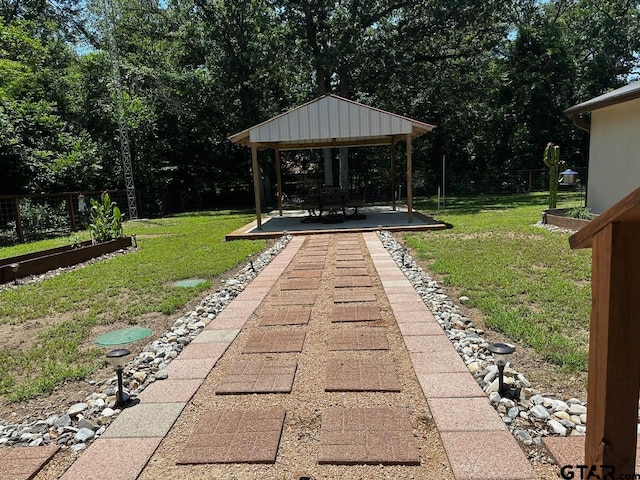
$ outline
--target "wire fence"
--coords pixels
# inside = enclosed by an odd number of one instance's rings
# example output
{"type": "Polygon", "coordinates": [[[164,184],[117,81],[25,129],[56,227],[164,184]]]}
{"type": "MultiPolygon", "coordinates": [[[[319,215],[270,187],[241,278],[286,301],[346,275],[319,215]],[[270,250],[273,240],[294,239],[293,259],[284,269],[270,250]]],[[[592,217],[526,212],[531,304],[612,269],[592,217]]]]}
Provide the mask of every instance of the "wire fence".
{"type": "MultiPolygon", "coordinates": [[[[103,191],[79,191],[72,192],[20,195],[8,195],[0,196],[0,244],[9,244],[64,234],[86,228],[88,224],[92,199],[99,201],[103,191]]],[[[109,190],[109,196],[121,207],[122,213],[126,215],[127,196],[125,190],[109,190]]]]}

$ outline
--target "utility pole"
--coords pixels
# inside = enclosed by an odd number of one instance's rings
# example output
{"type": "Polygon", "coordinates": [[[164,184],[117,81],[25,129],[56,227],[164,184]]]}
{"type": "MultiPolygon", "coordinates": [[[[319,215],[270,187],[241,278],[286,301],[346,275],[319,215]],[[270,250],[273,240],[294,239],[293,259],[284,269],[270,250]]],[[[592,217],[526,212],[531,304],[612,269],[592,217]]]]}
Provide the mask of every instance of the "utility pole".
{"type": "Polygon", "coordinates": [[[129,215],[130,220],[138,220],[137,205],[129,142],[128,129],[125,117],[125,108],[121,82],[119,56],[116,35],[116,15],[112,0],[104,0],[103,4],[109,47],[109,55],[112,71],[112,79],[114,87],[115,103],[118,119],[118,125],[122,160],[129,215]]]}

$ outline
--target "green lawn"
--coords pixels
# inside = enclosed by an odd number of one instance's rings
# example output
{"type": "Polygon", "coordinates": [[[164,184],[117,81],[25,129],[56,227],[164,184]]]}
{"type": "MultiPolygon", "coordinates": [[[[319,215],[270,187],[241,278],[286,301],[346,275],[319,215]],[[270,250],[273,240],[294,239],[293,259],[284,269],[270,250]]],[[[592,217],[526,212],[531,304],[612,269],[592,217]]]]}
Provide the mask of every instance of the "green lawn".
{"type": "MultiPolygon", "coordinates": [[[[103,363],[103,351],[90,347],[93,327],[119,323],[136,324],[144,314],[171,314],[212,285],[211,280],[238,264],[245,262],[247,254],[260,252],[265,246],[265,241],[224,241],[224,235],[251,221],[252,216],[217,212],[176,216],[162,219],[131,222],[125,223],[125,234],[137,234],[139,250],[82,268],[34,285],[26,285],[16,289],[0,292],[0,323],[17,325],[34,320],[50,326],[20,348],[0,348],[0,363],[3,367],[3,375],[0,379],[0,394],[9,400],[20,400],[51,391],[55,385],[68,379],[83,378],[103,363]],[[194,288],[174,288],[170,282],[191,277],[203,278],[210,281],[194,288]]],[[[57,239],[0,249],[0,258],[72,242],[68,239],[57,239]]]]}
{"type": "MultiPolygon", "coordinates": [[[[502,332],[521,344],[531,346],[548,361],[559,365],[568,372],[586,371],[587,363],[588,321],[591,307],[590,276],[591,250],[571,251],[568,244],[568,234],[552,233],[532,225],[539,221],[548,195],[539,194],[521,195],[448,199],[446,211],[436,214],[437,218],[450,224],[454,227],[444,231],[405,235],[406,243],[417,252],[418,259],[426,263],[431,271],[440,276],[444,285],[453,287],[470,298],[469,304],[481,310],[489,327],[502,332]]],[[[575,194],[561,193],[559,207],[578,206],[581,198],[575,194]]],[[[417,202],[417,209],[433,212],[436,207],[433,198],[417,202]]]]}

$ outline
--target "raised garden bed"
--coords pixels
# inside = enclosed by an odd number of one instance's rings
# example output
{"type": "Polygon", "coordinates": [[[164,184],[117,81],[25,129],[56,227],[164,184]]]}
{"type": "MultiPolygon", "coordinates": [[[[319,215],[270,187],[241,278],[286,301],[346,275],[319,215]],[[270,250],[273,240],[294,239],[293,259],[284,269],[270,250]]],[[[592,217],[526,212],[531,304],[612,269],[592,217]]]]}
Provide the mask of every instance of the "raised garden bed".
{"type": "Polygon", "coordinates": [[[590,223],[590,220],[580,219],[566,216],[567,212],[571,209],[566,208],[562,209],[548,209],[543,211],[542,216],[542,223],[552,225],[562,228],[573,230],[579,230],[586,225],[590,223]]]}
{"type": "Polygon", "coordinates": [[[18,278],[41,274],[54,269],[75,265],[99,256],[132,246],[132,237],[129,236],[94,245],[89,240],[78,244],[55,248],[7,258],[0,259],[0,283],[6,283],[18,278]],[[18,270],[14,274],[11,264],[19,264],[18,270]]]}

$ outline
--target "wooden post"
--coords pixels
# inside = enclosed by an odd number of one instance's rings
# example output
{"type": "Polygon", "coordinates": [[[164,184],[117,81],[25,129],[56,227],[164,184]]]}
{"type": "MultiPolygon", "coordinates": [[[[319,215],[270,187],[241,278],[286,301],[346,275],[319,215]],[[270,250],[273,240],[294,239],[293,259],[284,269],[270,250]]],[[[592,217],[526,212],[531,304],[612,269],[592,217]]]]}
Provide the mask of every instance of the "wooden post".
{"type": "Polygon", "coordinates": [[[392,204],[392,210],[396,212],[396,196],[395,198],[396,192],[396,158],[395,139],[392,138],[391,149],[391,182],[392,204]]]}
{"type": "Polygon", "coordinates": [[[282,199],[283,195],[282,188],[281,163],[280,152],[278,148],[275,148],[275,158],[276,174],[277,188],[278,202],[279,216],[282,216],[282,199]]]}
{"type": "Polygon", "coordinates": [[[257,229],[262,230],[261,212],[260,189],[260,174],[258,165],[257,150],[256,144],[251,143],[252,167],[253,172],[254,194],[256,210],[257,229]]]}
{"type": "Polygon", "coordinates": [[[637,245],[640,234],[640,222],[609,224],[593,237],[592,284],[592,310],[590,324],[589,370],[587,432],[585,448],[585,465],[613,465],[617,474],[633,474],[635,469],[638,404],[640,385],[640,302],[638,291],[640,284],[640,252],[637,245]]]}
{"type": "Polygon", "coordinates": [[[587,431],[586,432],[584,464],[595,469],[592,473],[603,478],[609,466],[615,469],[616,478],[635,474],[638,405],[640,386],[640,296],[640,250],[637,245],[640,234],[640,189],[637,189],[584,227],[570,238],[571,248],[592,248],[592,309],[590,321],[587,431]]]}
{"type": "Polygon", "coordinates": [[[410,132],[407,136],[407,198],[408,218],[408,222],[412,224],[413,213],[412,184],[412,136],[410,132]]]}

